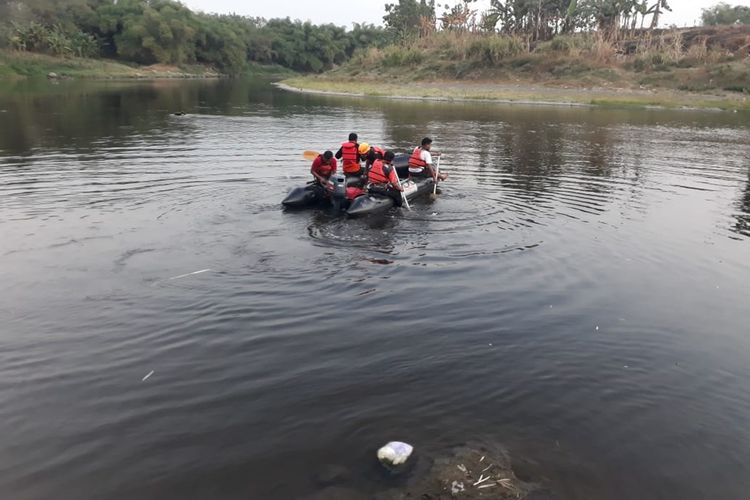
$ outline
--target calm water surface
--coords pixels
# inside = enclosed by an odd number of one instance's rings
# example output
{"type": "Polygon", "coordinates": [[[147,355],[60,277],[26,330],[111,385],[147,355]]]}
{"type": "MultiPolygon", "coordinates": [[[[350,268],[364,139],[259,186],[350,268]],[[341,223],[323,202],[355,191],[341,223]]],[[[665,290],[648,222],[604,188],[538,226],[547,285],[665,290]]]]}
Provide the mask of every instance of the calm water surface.
{"type": "Polygon", "coordinates": [[[352,100],[284,94],[265,84],[243,82],[72,83],[3,86],[0,101],[0,497],[10,499],[299,499],[316,492],[315,474],[326,464],[342,464],[351,472],[346,486],[371,495],[392,487],[373,463],[373,451],[388,439],[408,440],[426,461],[465,441],[508,447],[521,475],[548,486],[541,498],[590,499],[740,499],[750,490],[750,332],[750,116],[745,114],[569,109],[352,100]],[[284,212],[278,204],[288,189],[308,179],[301,151],[337,146],[351,130],[370,143],[405,151],[424,135],[434,136],[452,178],[437,200],[371,220],[346,220],[323,211],[284,212]]]}

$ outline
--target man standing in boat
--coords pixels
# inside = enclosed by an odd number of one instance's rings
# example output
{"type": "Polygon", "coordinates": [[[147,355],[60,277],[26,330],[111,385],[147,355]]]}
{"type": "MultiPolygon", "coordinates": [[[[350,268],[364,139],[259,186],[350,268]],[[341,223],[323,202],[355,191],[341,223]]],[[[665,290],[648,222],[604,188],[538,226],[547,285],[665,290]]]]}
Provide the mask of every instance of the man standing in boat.
{"type": "Polygon", "coordinates": [[[337,172],[337,161],[331,151],[326,151],[322,154],[317,156],[313,162],[311,168],[311,173],[317,182],[324,187],[327,187],[330,176],[337,172]]]}
{"type": "MultiPolygon", "coordinates": [[[[431,148],[433,142],[431,138],[427,137],[422,140],[421,145],[415,148],[409,160],[409,172],[412,177],[424,177],[431,176],[437,182],[438,178],[436,174],[436,170],[433,166],[431,148]]],[[[447,180],[447,175],[440,172],[439,177],[441,181],[447,180]]],[[[435,153],[435,156],[439,156],[441,153],[435,153]]]]}
{"type": "Polygon", "coordinates": [[[344,176],[351,177],[361,176],[364,172],[364,171],[360,163],[359,144],[357,143],[358,137],[356,133],[351,133],[347,142],[343,143],[334,157],[342,160],[344,176]]]}
{"type": "Polygon", "coordinates": [[[403,188],[399,180],[395,167],[392,163],[395,156],[393,152],[387,150],[384,154],[382,159],[375,159],[368,173],[369,191],[373,193],[386,195],[393,199],[395,206],[400,207],[402,203],[402,196],[403,188]]]}

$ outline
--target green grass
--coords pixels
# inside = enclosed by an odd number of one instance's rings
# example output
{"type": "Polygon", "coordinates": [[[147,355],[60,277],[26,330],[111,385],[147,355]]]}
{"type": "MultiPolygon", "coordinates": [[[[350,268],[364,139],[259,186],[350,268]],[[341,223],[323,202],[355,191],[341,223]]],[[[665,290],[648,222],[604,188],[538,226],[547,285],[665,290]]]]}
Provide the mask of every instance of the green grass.
{"type": "Polygon", "coordinates": [[[741,99],[742,93],[737,96],[712,96],[669,90],[647,94],[620,89],[599,89],[592,91],[581,89],[564,89],[544,86],[540,84],[509,85],[485,83],[477,85],[464,82],[439,82],[416,85],[410,82],[386,83],[379,81],[357,80],[337,78],[333,79],[323,76],[303,76],[284,80],[282,83],[298,89],[378,97],[400,97],[473,101],[485,100],[503,102],[536,102],[566,104],[579,104],[595,106],[627,108],[640,108],[659,107],[671,109],[687,108],[737,110],[750,110],[750,101],[741,99]]]}
{"type": "Polygon", "coordinates": [[[67,58],[54,57],[42,54],[0,50],[0,79],[42,78],[53,72],[61,77],[99,79],[150,78],[206,76],[218,76],[204,66],[196,65],[178,68],[160,67],[151,68],[125,64],[113,61],[101,59],[67,58]]]}

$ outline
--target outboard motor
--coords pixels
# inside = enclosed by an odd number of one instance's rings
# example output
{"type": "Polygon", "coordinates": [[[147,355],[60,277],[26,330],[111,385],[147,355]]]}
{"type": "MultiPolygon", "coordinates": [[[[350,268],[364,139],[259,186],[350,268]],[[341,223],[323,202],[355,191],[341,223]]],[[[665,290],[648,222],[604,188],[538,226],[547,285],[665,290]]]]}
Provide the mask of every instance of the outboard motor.
{"type": "Polygon", "coordinates": [[[333,187],[332,195],[331,196],[333,205],[336,210],[341,210],[343,204],[347,201],[346,198],[347,187],[346,184],[346,177],[342,174],[334,174],[329,179],[333,187]]]}

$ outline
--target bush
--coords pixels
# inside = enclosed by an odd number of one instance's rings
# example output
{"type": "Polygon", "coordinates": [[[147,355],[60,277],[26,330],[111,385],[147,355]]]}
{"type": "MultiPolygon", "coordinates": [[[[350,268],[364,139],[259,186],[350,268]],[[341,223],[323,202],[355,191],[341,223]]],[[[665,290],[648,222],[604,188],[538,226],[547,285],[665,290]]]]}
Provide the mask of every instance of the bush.
{"type": "Polygon", "coordinates": [[[495,35],[491,36],[485,36],[477,39],[470,44],[468,48],[468,56],[481,62],[493,65],[498,65],[504,60],[518,55],[524,52],[525,47],[520,40],[514,37],[506,36],[495,35]]]}
{"type": "Polygon", "coordinates": [[[382,62],[384,66],[406,66],[417,65],[424,61],[424,54],[420,51],[409,47],[395,46],[389,46],[384,51],[382,62]]]}

